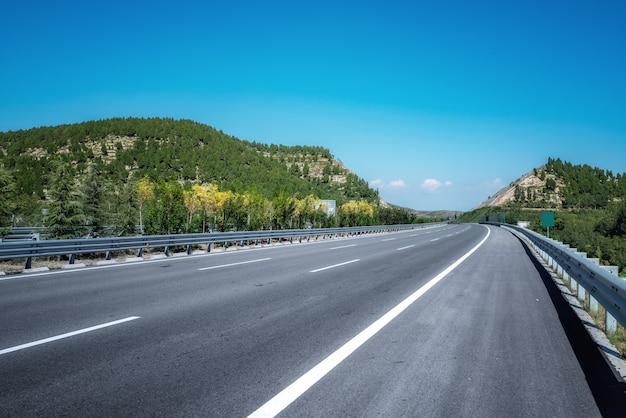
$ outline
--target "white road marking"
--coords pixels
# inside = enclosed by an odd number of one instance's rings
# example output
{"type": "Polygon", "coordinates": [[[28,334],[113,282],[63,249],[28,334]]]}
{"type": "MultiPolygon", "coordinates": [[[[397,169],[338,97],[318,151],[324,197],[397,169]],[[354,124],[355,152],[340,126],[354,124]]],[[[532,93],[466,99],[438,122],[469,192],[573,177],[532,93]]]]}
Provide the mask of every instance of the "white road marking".
{"type": "Polygon", "coordinates": [[[410,245],[408,246],[403,247],[396,249],[399,251],[411,248],[415,246],[416,245],[410,245]]]}
{"type": "Polygon", "coordinates": [[[135,316],[130,317],[83,329],[63,334],[32,342],[0,350],[0,355],[2,355],[13,352],[36,346],[81,334],[90,332],[104,328],[113,326],[130,321],[135,320],[141,317],[135,316]]]}
{"type": "Polygon", "coordinates": [[[259,262],[264,261],[271,260],[271,258],[261,258],[263,259],[258,259],[240,262],[227,264],[220,265],[208,267],[200,268],[197,270],[201,271],[215,269],[228,267],[247,264],[259,262]]]}
{"type": "Polygon", "coordinates": [[[274,417],[286,408],[344,360],[405,310],[438,283],[482,246],[490,236],[490,232],[487,227],[487,235],[472,249],[407,298],[401,302],[380,318],[310,370],[251,414],[248,418],[274,417]]]}
{"type": "Polygon", "coordinates": [[[439,238],[436,238],[431,240],[429,241],[432,242],[439,240],[439,238]]]}
{"type": "Polygon", "coordinates": [[[351,245],[347,245],[336,247],[329,248],[331,249],[331,250],[347,248],[357,246],[357,244],[349,244],[351,245]]]}
{"type": "Polygon", "coordinates": [[[360,259],[355,259],[349,261],[333,265],[317,269],[309,271],[311,272],[309,273],[314,273],[334,268],[353,263],[360,261],[360,259]]]}
{"type": "Polygon", "coordinates": [[[397,238],[388,238],[386,239],[381,240],[383,241],[383,242],[395,240],[397,238]]]}

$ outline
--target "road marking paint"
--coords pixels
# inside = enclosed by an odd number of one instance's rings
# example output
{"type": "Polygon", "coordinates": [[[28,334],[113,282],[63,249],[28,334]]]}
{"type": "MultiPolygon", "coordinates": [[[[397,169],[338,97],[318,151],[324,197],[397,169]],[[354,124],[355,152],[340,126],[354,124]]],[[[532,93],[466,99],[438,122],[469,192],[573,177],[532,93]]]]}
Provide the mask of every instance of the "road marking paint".
{"type": "Polygon", "coordinates": [[[380,318],[314,367],[247,417],[249,418],[274,417],[286,408],[344,360],[410,306],[468,258],[484,244],[490,235],[490,231],[487,227],[487,234],[477,245],[407,298],[401,302],[380,318]]]}
{"type": "Polygon", "coordinates": [[[416,245],[410,245],[408,246],[403,247],[396,249],[399,251],[411,248],[415,246],[416,245]]]}
{"type": "Polygon", "coordinates": [[[395,240],[397,238],[388,238],[386,239],[381,240],[383,241],[383,242],[395,240]]]}
{"type": "Polygon", "coordinates": [[[215,269],[228,267],[247,264],[259,262],[264,261],[271,260],[271,258],[261,258],[263,259],[258,259],[240,262],[227,264],[220,265],[208,267],[200,268],[197,270],[201,271],[215,269]]]}
{"type": "Polygon", "coordinates": [[[349,244],[351,245],[347,245],[336,247],[329,248],[331,249],[331,250],[347,248],[350,247],[354,247],[358,245],[356,244],[349,244]]]}
{"type": "Polygon", "coordinates": [[[355,259],[349,261],[333,265],[317,269],[309,271],[311,272],[309,273],[314,273],[334,268],[353,263],[360,261],[360,259],[355,259]]]}
{"type": "Polygon", "coordinates": [[[0,350],[0,355],[2,355],[51,342],[67,338],[81,334],[90,332],[104,328],[113,326],[133,320],[140,319],[140,317],[136,316],[130,317],[83,329],[63,334],[32,342],[8,348],[0,350]]]}
{"type": "Polygon", "coordinates": [[[430,242],[438,241],[439,239],[440,238],[437,238],[430,240],[430,242]]]}

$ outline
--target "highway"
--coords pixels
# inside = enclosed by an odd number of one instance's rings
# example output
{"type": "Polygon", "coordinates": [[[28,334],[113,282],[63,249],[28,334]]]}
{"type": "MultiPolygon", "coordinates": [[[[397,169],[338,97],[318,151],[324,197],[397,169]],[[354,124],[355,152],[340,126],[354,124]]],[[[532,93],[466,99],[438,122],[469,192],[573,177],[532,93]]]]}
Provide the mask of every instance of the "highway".
{"type": "Polygon", "coordinates": [[[497,227],[467,224],[298,244],[289,244],[29,275],[7,276],[0,280],[0,416],[164,416],[246,417],[251,416],[318,417],[502,417],[506,416],[579,417],[609,416],[625,409],[618,385],[599,363],[599,352],[581,337],[555,293],[516,237],[497,227]]]}

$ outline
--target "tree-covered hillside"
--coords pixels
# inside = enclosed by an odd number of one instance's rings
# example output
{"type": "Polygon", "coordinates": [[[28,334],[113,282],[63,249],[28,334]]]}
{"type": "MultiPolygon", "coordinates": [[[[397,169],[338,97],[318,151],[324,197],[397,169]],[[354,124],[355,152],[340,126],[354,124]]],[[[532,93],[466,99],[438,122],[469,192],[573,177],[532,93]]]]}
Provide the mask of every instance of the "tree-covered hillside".
{"type": "Polygon", "coordinates": [[[626,275],[626,175],[586,165],[577,165],[550,158],[545,166],[533,170],[538,181],[531,187],[514,184],[515,189],[514,198],[504,205],[481,207],[462,215],[459,222],[475,222],[485,219],[488,215],[501,214],[505,215],[507,223],[515,224],[519,221],[530,221],[530,228],[538,232],[545,233],[541,226],[541,211],[554,211],[556,224],[550,231],[550,236],[588,253],[590,257],[600,258],[603,264],[618,265],[622,275],[626,275]]]}
{"type": "MultiPolygon", "coordinates": [[[[614,174],[612,171],[586,165],[576,165],[556,159],[549,158],[545,168],[547,174],[553,174],[565,184],[562,193],[562,204],[563,208],[581,209],[585,208],[594,209],[608,208],[612,203],[626,200],[626,175],[621,173],[614,174]]],[[[554,190],[557,182],[546,179],[546,189],[554,190]]]]}
{"type": "Polygon", "coordinates": [[[155,181],[160,178],[181,181],[217,183],[221,188],[237,191],[252,188],[269,197],[276,197],[280,190],[293,195],[305,196],[312,193],[324,198],[340,200],[355,198],[373,202],[378,199],[377,192],[368,187],[367,182],[348,172],[332,156],[329,151],[320,147],[290,147],[252,143],[240,140],[206,125],[187,120],[159,119],[118,118],[77,124],[38,128],[14,132],[0,133],[0,162],[15,176],[17,192],[23,195],[35,194],[43,198],[52,161],[61,160],[70,163],[75,176],[85,175],[91,163],[108,181],[121,182],[146,176],[155,181]],[[342,185],[332,181],[332,174],[345,176],[342,185]],[[323,171],[320,175],[314,175],[310,166],[321,166],[323,171]]]}
{"type": "Polygon", "coordinates": [[[0,133],[0,186],[4,192],[0,204],[0,227],[10,225],[34,225],[68,218],[62,211],[72,207],[78,211],[71,214],[76,229],[93,231],[103,225],[116,225],[118,230],[130,232],[145,219],[146,230],[153,233],[194,231],[211,221],[220,227],[261,228],[304,226],[307,222],[318,225],[373,222],[384,223],[415,220],[414,216],[404,210],[378,207],[379,193],[334,159],[330,151],[321,147],[269,145],[240,140],[206,125],[187,120],[152,118],[118,118],[105,120],[0,133]],[[313,212],[320,211],[321,199],[336,200],[341,218],[322,222],[313,212]]]}

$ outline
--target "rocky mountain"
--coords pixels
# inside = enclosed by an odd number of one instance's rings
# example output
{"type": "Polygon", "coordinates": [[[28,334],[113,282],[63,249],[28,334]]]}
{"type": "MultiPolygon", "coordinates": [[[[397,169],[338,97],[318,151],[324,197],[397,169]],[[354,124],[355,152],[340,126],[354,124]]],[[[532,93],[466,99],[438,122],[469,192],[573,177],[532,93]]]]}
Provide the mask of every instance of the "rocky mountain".
{"type": "Polygon", "coordinates": [[[566,186],[564,180],[555,173],[551,171],[544,165],[527,173],[507,186],[502,188],[495,194],[477,206],[475,209],[497,206],[501,207],[513,204],[520,204],[526,207],[563,207],[563,191],[566,186]]]}
{"type": "Polygon", "coordinates": [[[549,158],[546,164],[533,170],[499,191],[476,208],[499,206],[499,207],[513,207],[527,209],[541,209],[545,208],[560,209],[605,209],[613,203],[618,203],[626,200],[626,175],[587,165],[576,165],[557,159],[549,158]]]}

